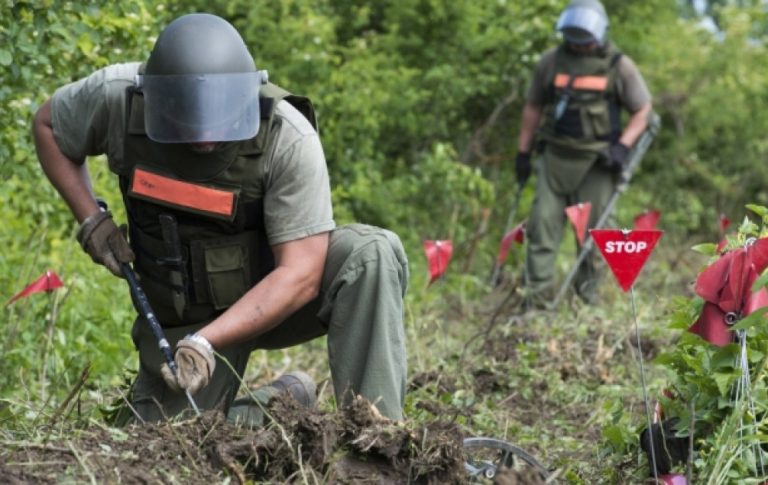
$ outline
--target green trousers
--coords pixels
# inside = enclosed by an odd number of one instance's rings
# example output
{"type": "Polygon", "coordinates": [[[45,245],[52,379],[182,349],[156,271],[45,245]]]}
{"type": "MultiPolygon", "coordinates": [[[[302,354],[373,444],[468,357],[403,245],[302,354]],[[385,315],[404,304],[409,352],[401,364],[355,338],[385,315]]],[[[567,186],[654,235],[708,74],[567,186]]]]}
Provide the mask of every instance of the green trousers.
{"type": "MultiPolygon", "coordinates": [[[[403,301],[409,277],[407,259],[399,238],[388,230],[360,224],[338,227],[332,233],[319,296],[272,330],[251,340],[219,350],[229,365],[218,359],[210,384],[193,396],[200,409],[217,408],[227,412],[237,392],[251,352],[257,349],[273,349],[290,347],[327,334],[328,356],[337,403],[347,403],[356,395],[361,395],[374,403],[383,415],[396,420],[402,419],[406,379],[406,356],[403,317],[403,301]]],[[[190,410],[186,395],[170,391],[158,373],[162,356],[146,322],[140,316],[134,324],[133,336],[140,358],[140,366],[132,392],[132,407],[146,421],[158,421],[190,410]]],[[[164,329],[172,348],[178,340],[204,326],[207,321],[191,325],[164,329]]]]}
{"type": "MultiPolygon", "coordinates": [[[[564,228],[568,223],[565,208],[579,203],[591,202],[591,209],[588,227],[592,229],[605,209],[615,187],[615,175],[600,166],[596,163],[589,168],[576,186],[565,192],[553,190],[551,182],[552,178],[544,172],[551,166],[539,162],[536,191],[530,215],[526,227],[527,248],[526,265],[526,276],[529,293],[534,302],[548,303],[554,296],[555,262],[562,240],[564,228]]],[[[597,296],[597,275],[592,254],[584,259],[578,269],[573,282],[574,288],[578,296],[588,303],[595,303],[597,296]]]]}

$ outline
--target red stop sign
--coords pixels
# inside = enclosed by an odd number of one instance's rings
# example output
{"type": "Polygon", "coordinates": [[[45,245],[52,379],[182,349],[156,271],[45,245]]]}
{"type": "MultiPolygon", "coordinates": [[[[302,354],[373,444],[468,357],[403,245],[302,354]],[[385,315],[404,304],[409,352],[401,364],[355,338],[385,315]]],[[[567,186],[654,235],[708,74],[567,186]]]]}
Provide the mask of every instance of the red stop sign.
{"type": "Polygon", "coordinates": [[[620,285],[625,292],[630,289],[661,236],[663,232],[659,230],[631,230],[603,229],[591,229],[590,234],[620,285]]]}

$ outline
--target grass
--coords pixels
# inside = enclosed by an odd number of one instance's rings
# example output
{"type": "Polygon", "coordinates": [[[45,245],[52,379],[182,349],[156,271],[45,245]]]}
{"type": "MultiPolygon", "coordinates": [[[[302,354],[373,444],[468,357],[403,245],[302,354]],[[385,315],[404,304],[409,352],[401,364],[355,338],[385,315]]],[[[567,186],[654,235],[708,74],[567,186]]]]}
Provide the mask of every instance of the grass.
{"type": "MultiPolygon", "coordinates": [[[[450,275],[428,287],[420,274],[414,274],[406,309],[410,387],[406,399],[406,417],[414,425],[446,420],[458,424],[466,436],[485,436],[506,440],[532,454],[564,483],[641,483],[647,476],[647,464],[638,447],[638,434],[646,423],[634,321],[639,325],[650,405],[665,387],[669,374],[651,361],[654,355],[672,344],[679,332],[668,329],[669,301],[690,294],[690,285],[704,259],[688,252],[675,252],[661,248],[654,254],[635,285],[635,316],[630,293],[622,293],[605,268],[600,305],[591,307],[569,299],[555,311],[520,313],[520,296],[513,282],[508,281],[492,292],[484,281],[469,275],[450,275]]],[[[67,282],[74,290],[54,313],[50,302],[34,301],[19,309],[5,310],[13,328],[18,328],[14,353],[18,368],[6,375],[0,407],[0,432],[5,443],[46,443],[46,436],[67,436],[75,428],[85,435],[104,426],[100,410],[119,397],[119,384],[136,362],[127,338],[127,290],[105,275],[98,275],[95,283],[116,292],[120,298],[92,295],[90,310],[76,305],[84,300],[79,273],[71,274],[67,282]],[[22,331],[40,316],[52,331],[35,337],[22,331]],[[38,355],[48,355],[47,371],[41,374],[38,355]],[[110,316],[100,329],[97,315],[106,309],[110,316]],[[38,342],[47,353],[33,351],[38,342]],[[23,381],[28,392],[18,386],[23,381]]],[[[253,353],[245,379],[249,387],[259,386],[294,368],[306,371],[318,381],[320,409],[334,409],[324,338],[293,348],[253,353]]],[[[728,483],[727,455],[717,456],[719,477],[709,483],[728,483]]],[[[566,251],[559,270],[565,273],[569,255],[566,251]]]]}

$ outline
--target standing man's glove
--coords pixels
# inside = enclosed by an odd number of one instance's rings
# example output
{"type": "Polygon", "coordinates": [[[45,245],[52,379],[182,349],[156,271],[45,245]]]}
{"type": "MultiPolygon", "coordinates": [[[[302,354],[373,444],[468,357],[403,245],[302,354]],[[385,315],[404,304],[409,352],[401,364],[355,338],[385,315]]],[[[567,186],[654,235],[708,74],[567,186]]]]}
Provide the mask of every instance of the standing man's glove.
{"type": "Polygon", "coordinates": [[[531,152],[518,152],[515,161],[515,167],[518,184],[521,186],[523,186],[531,175],[531,152]]]}
{"type": "Polygon", "coordinates": [[[608,168],[612,171],[619,173],[624,169],[629,156],[630,148],[620,142],[616,142],[610,146],[608,156],[608,168]]]}
{"type": "Polygon", "coordinates": [[[135,256],[128,243],[124,232],[125,226],[121,229],[113,222],[111,211],[99,211],[85,219],[77,232],[76,237],[81,246],[91,257],[93,261],[106,267],[116,276],[123,277],[120,267],[121,263],[129,263],[134,261],[135,256]]]}
{"type": "Polygon", "coordinates": [[[161,374],[167,385],[176,392],[187,390],[193,395],[208,384],[215,368],[215,359],[212,346],[205,338],[196,334],[185,337],[176,344],[175,361],[178,368],[175,376],[167,364],[163,364],[161,368],[161,374]]]}

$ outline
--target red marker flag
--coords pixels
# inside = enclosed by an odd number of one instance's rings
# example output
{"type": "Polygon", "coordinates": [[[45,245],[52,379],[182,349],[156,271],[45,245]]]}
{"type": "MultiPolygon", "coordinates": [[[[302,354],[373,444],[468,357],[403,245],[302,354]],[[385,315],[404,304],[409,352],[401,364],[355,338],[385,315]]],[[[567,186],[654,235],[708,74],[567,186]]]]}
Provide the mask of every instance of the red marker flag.
{"type": "Polygon", "coordinates": [[[730,225],[730,221],[726,215],[721,213],[719,217],[719,229],[721,234],[724,234],[726,230],[729,226],[730,225]]]}
{"type": "Polygon", "coordinates": [[[768,305],[768,292],[764,287],[752,293],[752,286],[759,276],[768,266],[768,238],[762,238],[747,246],[727,252],[703,271],[696,280],[695,292],[705,300],[700,317],[687,329],[713,344],[721,347],[733,341],[733,335],[730,330],[730,325],[734,324],[740,319],[760,309],[764,311],[768,305]]]}
{"type": "Polygon", "coordinates": [[[662,234],[661,230],[634,230],[630,231],[610,229],[593,229],[589,232],[620,285],[625,292],[630,289],[643,267],[662,234]]]}
{"type": "Polygon", "coordinates": [[[520,244],[524,243],[525,231],[525,221],[523,221],[504,235],[502,239],[499,252],[497,258],[497,263],[502,264],[505,260],[512,242],[520,244]]]}
{"type": "Polygon", "coordinates": [[[19,299],[30,295],[34,293],[43,292],[50,292],[58,288],[63,286],[63,284],[58,276],[55,272],[49,270],[39,278],[25,287],[23,290],[14,296],[4,305],[7,306],[19,299]]]}
{"type": "Polygon", "coordinates": [[[448,240],[428,240],[424,242],[424,248],[428,262],[430,277],[430,284],[443,275],[445,272],[452,255],[452,241],[448,240]]]}
{"type": "Polygon", "coordinates": [[[591,202],[586,202],[570,206],[565,209],[566,214],[573,226],[576,234],[577,239],[580,245],[583,245],[591,210],[591,202]]]}
{"type": "Polygon", "coordinates": [[[634,218],[634,230],[651,230],[656,229],[656,226],[661,216],[661,212],[657,210],[653,210],[649,211],[647,210],[642,213],[638,215],[634,218]]]}

